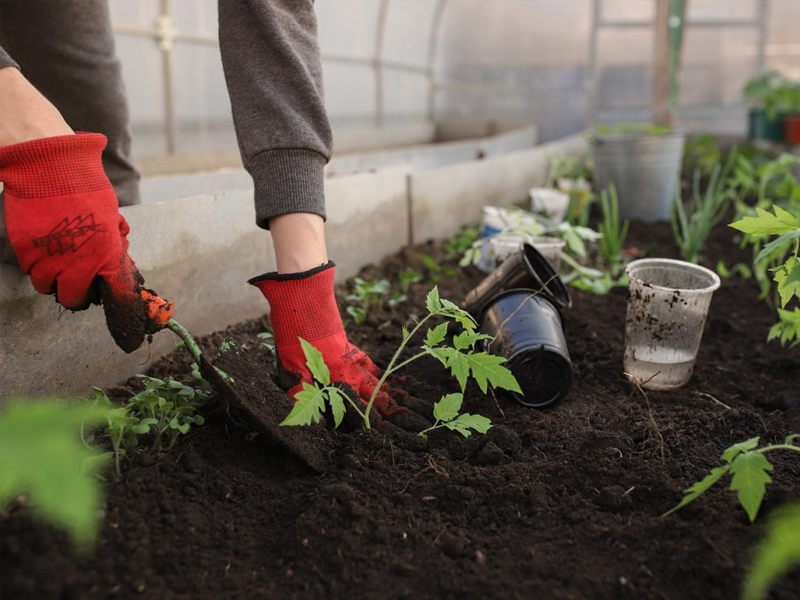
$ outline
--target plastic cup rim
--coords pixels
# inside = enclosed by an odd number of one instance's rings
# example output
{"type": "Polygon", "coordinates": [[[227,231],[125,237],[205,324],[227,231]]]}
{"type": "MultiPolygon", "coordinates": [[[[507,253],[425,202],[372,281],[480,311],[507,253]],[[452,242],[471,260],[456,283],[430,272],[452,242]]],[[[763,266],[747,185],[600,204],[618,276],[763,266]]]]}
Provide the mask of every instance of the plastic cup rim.
{"type": "Polygon", "coordinates": [[[638,259],[628,263],[625,270],[630,279],[635,280],[644,286],[657,290],[667,292],[673,292],[677,291],[686,295],[702,295],[712,293],[720,287],[721,281],[718,275],[711,270],[703,266],[676,259],[662,258],[646,258],[644,259],[638,259]],[[638,277],[632,271],[632,267],[643,266],[649,265],[654,266],[659,264],[664,265],[670,265],[683,268],[688,268],[702,273],[711,278],[712,283],[704,288],[675,288],[649,283],[638,277]]]}

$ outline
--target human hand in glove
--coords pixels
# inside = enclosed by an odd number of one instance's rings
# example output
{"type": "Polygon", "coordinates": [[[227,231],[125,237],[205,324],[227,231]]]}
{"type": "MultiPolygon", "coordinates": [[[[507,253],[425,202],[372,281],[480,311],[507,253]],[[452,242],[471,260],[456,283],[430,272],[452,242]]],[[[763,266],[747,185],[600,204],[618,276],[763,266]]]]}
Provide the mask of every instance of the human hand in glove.
{"type": "Polygon", "coordinates": [[[143,288],[143,279],[128,253],[128,224],[119,212],[117,198],[102,166],[101,155],[106,143],[105,135],[79,133],[41,139],[0,147],[0,181],[4,183],[5,215],[8,238],[23,272],[28,275],[34,288],[41,294],[54,294],[61,305],[70,310],[83,310],[93,303],[103,303],[110,333],[118,345],[126,352],[131,352],[140,346],[146,335],[161,329],[173,307],[143,288]]]}
{"type": "MultiPolygon", "coordinates": [[[[334,291],[335,264],[330,263],[302,273],[290,274],[268,273],[248,281],[262,292],[270,304],[270,317],[280,368],[284,375],[294,376],[288,393],[293,399],[302,389],[303,382],[313,383],[299,339],[304,339],[320,351],[330,372],[332,382],[347,385],[367,404],[379,382],[380,371],[367,354],[349,342],[336,302],[334,291]]],[[[412,400],[405,392],[391,389],[384,383],[373,404],[380,414],[401,426],[412,429],[421,429],[426,426],[423,419],[410,411],[408,407],[412,400]]]]}

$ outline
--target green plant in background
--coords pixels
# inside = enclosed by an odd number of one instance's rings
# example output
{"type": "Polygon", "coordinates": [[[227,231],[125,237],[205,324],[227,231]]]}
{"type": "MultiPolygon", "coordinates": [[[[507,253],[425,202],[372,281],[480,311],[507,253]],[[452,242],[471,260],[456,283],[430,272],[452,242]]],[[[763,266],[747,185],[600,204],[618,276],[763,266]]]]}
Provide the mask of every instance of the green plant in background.
{"type": "Polygon", "coordinates": [[[307,425],[319,421],[329,405],[336,425],[343,416],[344,401],[348,402],[361,417],[367,430],[371,427],[369,417],[378,394],[389,377],[418,359],[428,356],[434,357],[448,369],[460,385],[462,394],[470,378],[475,381],[483,393],[487,393],[489,386],[522,393],[512,373],[503,364],[506,359],[476,350],[476,343],[492,337],[476,331],[477,325],[472,317],[465,311],[446,299],[440,299],[436,286],[426,296],[427,314],[410,330],[403,328],[403,339],[383,373],[366,407],[362,407],[339,392],[332,392],[329,373],[319,353],[312,351],[304,345],[306,363],[314,378],[314,383],[305,383],[290,413],[284,421],[283,425],[307,425]],[[409,343],[431,318],[442,318],[446,321],[427,330],[424,342],[419,352],[400,362],[400,357],[409,343]],[[452,346],[444,343],[447,336],[448,323],[457,323],[463,331],[452,338],[452,346]]]}
{"type": "Polygon", "coordinates": [[[101,407],[52,399],[16,399],[8,403],[0,414],[0,509],[19,497],[24,497],[26,507],[37,517],[68,532],[78,549],[89,549],[96,539],[104,496],[100,480],[94,475],[105,466],[107,457],[99,448],[81,442],[79,433],[81,425],[94,426],[106,421],[108,411],[101,407]]]}
{"type": "Polygon", "coordinates": [[[398,274],[398,280],[401,294],[407,294],[413,284],[423,281],[423,274],[411,268],[407,268],[398,274]]]}
{"type": "Polygon", "coordinates": [[[470,437],[473,431],[484,435],[492,426],[490,419],[481,415],[475,415],[468,413],[460,413],[463,401],[463,393],[454,393],[443,396],[439,402],[435,403],[433,410],[435,424],[419,433],[421,437],[426,438],[428,433],[437,429],[444,428],[460,433],[463,437],[470,437]]]}
{"type": "Polygon", "coordinates": [[[462,229],[453,237],[445,241],[442,246],[443,256],[444,260],[453,260],[458,258],[477,241],[480,235],[480,228],[477,226],[469,226],[462,229]]]}
{"type": "Polygon", "coordinates": [[[793,434],[786,437],[783,444],[775,444],[758,447],[759,438],[755,437],[733,445],[726,449],[721,456],[724,464],[711,470],[707,476],[684,491],[684,496],[678,505],[668,511],[664,516],[671,514],[695,500],[726,475],[731,475],[730,489],[736,492],[740,503],[745,510],[751,522],[755,520],[766,492],[766,485],[773,481],[768,473],[775,469],[766,457],[767,453],[778,450],[785,450],[800,452],[800,446],[794,443],[800,438],[800,434],[793,434]]]}
{"type": "Polygon", "coordinates": [[[728,279],[735,275],[736,275],[745,280],[753,279],[753,270],[745,263],[738,263],[729,268],[727,266],[723,260],[717,262],[716,271],[719,276],[724,279],[728,279]]]}
{"type": "Polygon", "coordinates": [[[388,280],[384,279],[373,281],[366,280],[356,277],[354,281],[354,292],[346,296],[344,300],[357,303],[347,307],[346,311],[354,320],[356,324],[363,323],[371,310],[380,307],[389,293],[390,287],[388,280]]]}
{"type": "Polygon", "coordinates": [[[796,305],[793,310],[785,310],[791,299],[800,300],[800,260],[798,256],[800,249],[800,218],[774,204],[772,213],[760,208],[755,208],[756,216],[747,216],[731,224],[730,226],[749,235],[756,241],[775,236],[779,236],[764,246],[754,260],[756,266],[766,263],[776,265],[769,269],[776,285],[780,306],[778,310],[779,321],[771,329],[768,335],[768,341],[778,338],[783,345],[790,343],[794,346],[800,343],[800,309],[796,305]]]}
{"type": "Polygon", "coordinates": [[[270,353],[274,354],[275,346],[274,336],[272,332],[266,331],[256,334],[259,341],[259,345],[265,349],[270,353]]]}
{"type": "Polygon", "coordinates": [[[704,194],[700,191],[701,172],[697,169],[694,174],[691,200],[685,204],[680,196],[680,185],[672,202],[671,211],[671,223],[673,234],[681,256],[685,261],[694,263],[698,261],[701,250],[713,227],[719,223],[724,216],[732,199],[725,184],[728,166],[724,170],[717,164],[712,172],[704,194]]]}
{"type": "Polygon", "coordinates": [[[743,600],[762,600],[766,597],[771,586],[794,566],[800,564],[800,503],[796,503],[779,510],[769,522],[766,535],[756,549],[752,565],[746,578],[742,596],[743,600]]]}
{"type": "Polygon", "coordinates": [[[595,135],[607,136],[616,135],[664,135],[668,134],[672,131],[670,127],[661,125],[654,125],[647,123],[620,123],[615,125],[599,124],[595,126],[595,135]]]}
{"type": "Polygon", "coordinates": [[[549,168],[546,186],[555,188],[569,196],[569,202],[565,214],[565,220],[572,225],[588,226],[592,206],[594,199],[589,182],[593,177],[593,166],[591,161],[588,157],[569,155],[557,155],[555,156],[548,156],[549,168]]]}
{"type": "Polygon", "coordinates": [[[683,165],[684,171],[699,171],[703,177],[709,177],[717,165],[723,162],[723,154],[718,137],[710,134],[691,136],[686,142],[684,150],[683,165]]]}
{"type": "Polygon", "coordinates": [[[426,254],[421,257],[424,266],[428,273],[429,277],[433,283],[438,284],[442,279],[456,276],[459,273],[454,269],[448,266],[439,264],[434,258],[426,254]]]}
{"type": "Polygon", "coordinates": [[[751,79],[747,82],[742,91],[742,95],[746,101],[752,108],[763,109],[771,119],[777,117],[778,113],[783,110],[784,95],[781,91],[786,82],[783,76],[778,72],[773,70],[751,79]]]}
{"type": "Polygon", "coordinates": [[[615,186],[612,184],[608,191],[601,192],[601,207],[603,218],[598,228],[600,236],[600,248],[612,278],[620,275],[624,265],[624,259],[622,254],[629,227],[629,221],[620,221],[618,197],[615,186]]]}
{"type": "Polygon", "coordinates": [[[555,187],[560,179],[568,179],[576,181],[587,181],[593,179],[593,166],[591,161],[588,157],[571,155],[552,155],[547,157],[549,167],[546,187],[555,187]]]}

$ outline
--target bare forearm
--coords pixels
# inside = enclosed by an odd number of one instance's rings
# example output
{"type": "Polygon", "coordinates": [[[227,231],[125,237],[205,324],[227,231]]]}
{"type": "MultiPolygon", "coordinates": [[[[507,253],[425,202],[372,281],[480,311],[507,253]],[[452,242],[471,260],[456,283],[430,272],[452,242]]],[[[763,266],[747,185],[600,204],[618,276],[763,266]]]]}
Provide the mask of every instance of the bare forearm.
{"type": "Polygon", "coordinates": [[[67,135],[74,133],[54,106],[28,82],[19,70],[13,67],[0,68],[0,139],[0,147],[47,137],[67,135]]]}

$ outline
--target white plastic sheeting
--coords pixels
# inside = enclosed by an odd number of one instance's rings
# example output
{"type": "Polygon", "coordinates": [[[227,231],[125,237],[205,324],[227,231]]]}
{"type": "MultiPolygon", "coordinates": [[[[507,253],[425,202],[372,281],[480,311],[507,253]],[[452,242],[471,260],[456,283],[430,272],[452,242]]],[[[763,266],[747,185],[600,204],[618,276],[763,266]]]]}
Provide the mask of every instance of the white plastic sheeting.
{"type": "MultiPolygon", "coordinates": [[[[648,118],[651,95],[654,0],[320,0],[316,1],[328,108],[335,128],[379,128],[434,119],[441,132],[450,137],[501,130],[524,123],[537,122],[544,140],[582,129],[591,119],[648,118]]],[[[216,0],[110,0],[120,56],[123,61],[135,133],[151,140],[140,153],[155,156],[168,151],[171,136],[173,153],[235,149],[228,104],[216,43],[216,0]],[[162,50],[165,37],[175,34],[167,61],[162,50]],[[170,15],[169,27],[157,33],[159,15],[170,15]],[[164,64],[171,63],[171,76],[164,75],[164,64]]],[[[689,0],[685,42],[684,75],[680,98],[683,118],[701,117],[708,122],[733,116],[731,123],[743,123],[740,91],[744,82],[761,70],[775,68],[800,79],[800,39],[795,35],[800,18],[800,0],[689,0]]]]}

